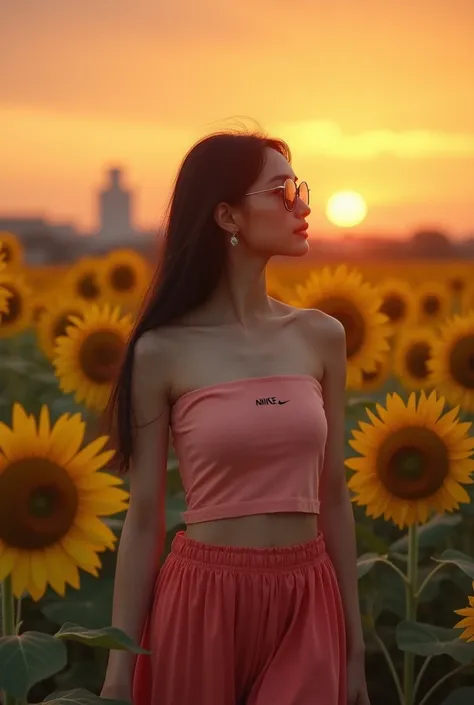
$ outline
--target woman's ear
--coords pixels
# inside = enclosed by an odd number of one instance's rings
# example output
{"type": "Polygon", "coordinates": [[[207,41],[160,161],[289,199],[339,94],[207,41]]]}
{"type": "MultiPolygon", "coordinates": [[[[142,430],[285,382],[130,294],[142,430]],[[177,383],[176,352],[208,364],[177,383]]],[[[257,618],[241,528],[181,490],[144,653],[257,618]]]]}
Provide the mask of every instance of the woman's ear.
{"type": "Polygon", "coordinates": [[[217,205],[214,211],[214,218],[219,227],[225,231],[233,234],[236,230],[236,223],[234,219],[234,215],[233,210],[228,204],[223,202],[217,205]]]}

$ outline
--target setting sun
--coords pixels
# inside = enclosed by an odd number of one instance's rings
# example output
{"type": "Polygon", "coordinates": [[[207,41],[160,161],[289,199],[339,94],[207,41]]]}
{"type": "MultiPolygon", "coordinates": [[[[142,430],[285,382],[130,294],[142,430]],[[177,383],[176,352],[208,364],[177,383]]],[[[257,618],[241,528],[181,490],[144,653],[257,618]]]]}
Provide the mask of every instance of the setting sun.
{"type": "Polygon", "coordinates": [[[363,198],[359,193],[351,191],[343,191],[335,194],[330,198],[327,204],[326,213],[328,220],[339,227],[352,227],[359,224],[365,219],[367,212],[367,206],[363,198]]]}

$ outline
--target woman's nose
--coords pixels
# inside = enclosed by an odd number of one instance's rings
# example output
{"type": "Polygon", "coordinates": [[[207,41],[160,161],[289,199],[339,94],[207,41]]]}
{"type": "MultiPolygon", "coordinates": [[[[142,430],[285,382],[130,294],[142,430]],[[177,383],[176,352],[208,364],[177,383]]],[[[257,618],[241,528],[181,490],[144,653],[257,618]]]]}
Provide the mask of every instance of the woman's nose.
{"type": "Polygon", "coordinates": [[[301,213],[303,217],[307,217],[311,212],[311,207],[300,198],[298,200],[298,209],[300,213],[301,213]]]}

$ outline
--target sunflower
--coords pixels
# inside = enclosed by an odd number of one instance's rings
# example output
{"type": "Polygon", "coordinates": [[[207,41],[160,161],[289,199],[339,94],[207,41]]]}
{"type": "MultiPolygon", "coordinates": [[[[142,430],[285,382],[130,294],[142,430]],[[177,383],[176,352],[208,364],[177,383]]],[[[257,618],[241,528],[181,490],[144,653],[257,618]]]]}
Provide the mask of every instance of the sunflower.
{"type": "Polygon", "coordinates": [[[409,324],[416,320],[417,310],[417,302],[412,288],[409,283],[401,279],[393,278],[389,278],[377,284],[377,290],[382,300],[380,311],[386,315],[393,326],[399,326],[409,324]]]}
{"type": "Polygon", "coordinates": [[[462,485],[473,483],[470,475],[474,470],[474,460],[470,459],[474,446],[474,439],[467,436],[471,423],[461,423],[457,417],[459,406],[443,415],[444,397],[437,398],[435,390],[427,397],[422,390],[417,405],[415,393],[411,393],[406,405],[397,394],[387,395],[385,409],[377,403],[376,407],[379,418],[366,408],[371,424],[362,421],[349,443],[361,456],[345,460],[347,467],[355,471],[348,484],[355,494],[353,500],[356,504],[366,506],[366,514],[375,518],[383,515],[386,520],[391,519],[400,528],[427,521],[431,511],[440,512],[457,510],[460,503],[468,503],[471,499],[462,485]]]}
{"type": "Polygon", "coordinates": [[[4,263],[11,269],[23,264],[24,252],[22,244],[18,238],[12,233],[5,231],[0,231],[0,257],[3,257],[4,263]]]}
{"type": "Polygon", "coordinates": [[[114,547],[116,539],[113,533],[99,518],[125,510],[128,493],[118,487],[123,482],[109,473],[98,471],[105,466],[114,454],[112,450],[102,451],[108,440],[107,436],[100,437],[79,450],[84,440],[85,424],[79,415],[63,414],[52,427],[48,408],[45,404],[41,409],[38,424],[33,416],[28,415],[19,403],[14,403],[11,428],[4,424],[0,426],[0,582],[11,574],[14,595],[19,598],[25,589],[36,601],[42,597],[48,584],[58,593],[64,597],[66,583],[79,589],[79,567],[97,577],[101,563],[97,553],[114,547]]]}
{"type": "Polygon", "coordinates": [[[145,259],[137,252],[131,249],[120,249],[109,252],[103,260],[98,279],[99,285],[103,290],[107,299],[116,304],[127,304],[144,297],[151,281],[149,266],[145,259]]]}
{"type": "Polygon", "coordinates": [[[103,297],[103,288],[100,286],[99,281],[103,266],[101,261],[90,257],[83,257],[73,264],[63,277],[63,283],[70,297],[77,297],[86,302],[91,303],[100,301],[103,297]]]}
{"type": "MultiPolygon", "coordinates": [[[[0,324],[1,322],[1,314],[8,312],[8,302],[12,295],[10,291],[4,287],[0,286],[0,324]]],[[[1,247],[1,242],[0,245],[0,273],[5,269],[5,258],[2,252],[1,247]]]]}
{"type": "Polygon", "coordinates": [[[100,411],[105,409],[132,328],[131,315],[121,316],[119,307],[112,308],[108,303],[101,307],[93,303],[83,314],[82,318],[71,316],[72,325],[67,327],[65,336],[58,337],[53,357],[53,364],[60,382],[60,389],[66,393],[74,392],[76,402],[83,403],[90,408],[100,411]]]}
{"type": "Polygon", "coordinates": [[[393,361],[394,372],[406,389],[414,390],[429,389],[434,387],[428,366],[428,362],[431,357],[434,343],[438,340],[438,336],[432,328],[420,327],[400,331],[395,340],[395,347],[393,361]]]}
{"type": "Polygon", "coordinates": [[[440,282],[427,281],[421,285],[416,289],[418,312],[418,322],[422,324],[437,324],[442,321],[450,314],[452,303],[452,296],[447,286],[440,282]]]}
{"type": "Polygon", "coordinates": [[[432,356],[428,363],[432,376],[433,383],[451,404],[459,404],[465,411],[474,412],[474,310],[471,313],[463,317],[455,315],[440,329],[440,336],[433,348],[432,356]]]}
{"type": "Polygon", "coordinates": [[[71,316],[75,316],[81,318],[83,312],[87,305],[82,300],[77,298],[68,300],[62,300],[58,298],[50,302],[49,307],[42,311],[36,325],[39,346],[46,356],[51,360],[53,357],[57,337],[66,335],[66,330],[67,326],[71,325],[71,316]]]}
{"type": "Polygon", "coordinates": [[[321,273],[313,273],[305,284],[296,287],[296,296],[292,303],[301,307],[318,309],[339,320],[344,327],[346,335],[347,361],[347,386],[359,389],[362,382],[362,373],[374,371],[378,362],[382,362],[385,354],[389,348],[388,339],[390,332],[387,316],[379,311],[381,300],[375,288],[363,279],[361,274],[356,271],[349,272],[345,265],[341,265],[334,272],[325,267],[321,273]]]}
{"type": "Polygon", "coordinates": [[[0,291],[8,292],[8,311],[2,315],[0,330],[0,338],[11,337],[25,330],[30,326],[32,313],[29,303],[30,291],[26,284],[23,276],[19,275],[7,268],[7,270],[0,273],[0,291]]]}
{"type": "MultiPolygon", "coordinates": [[[[459,610],[455,610],[455,613],[465,618],[458,623],[454,628],[465,629],[461,636],[462,639],[468,642],[474,642],[474,595],[468,598],[470,606],[459,610]]],[[[473,593],[474,591],[474,580],[473,582],[473,593]]]]}

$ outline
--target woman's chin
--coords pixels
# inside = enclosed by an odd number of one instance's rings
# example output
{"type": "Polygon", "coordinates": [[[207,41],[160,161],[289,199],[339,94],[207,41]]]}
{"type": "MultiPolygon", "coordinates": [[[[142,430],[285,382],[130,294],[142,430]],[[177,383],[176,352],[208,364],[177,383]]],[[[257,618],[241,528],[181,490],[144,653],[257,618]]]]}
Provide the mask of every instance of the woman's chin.
{"type": "Polygon", "coordinates": [[[300,257],[305,255],[309,252],[310,246],[308,240],[302,237],[294,236],[300,238],[293,242],[279,252],[275,253],[280,256],[293,257],[300,257]]]}

